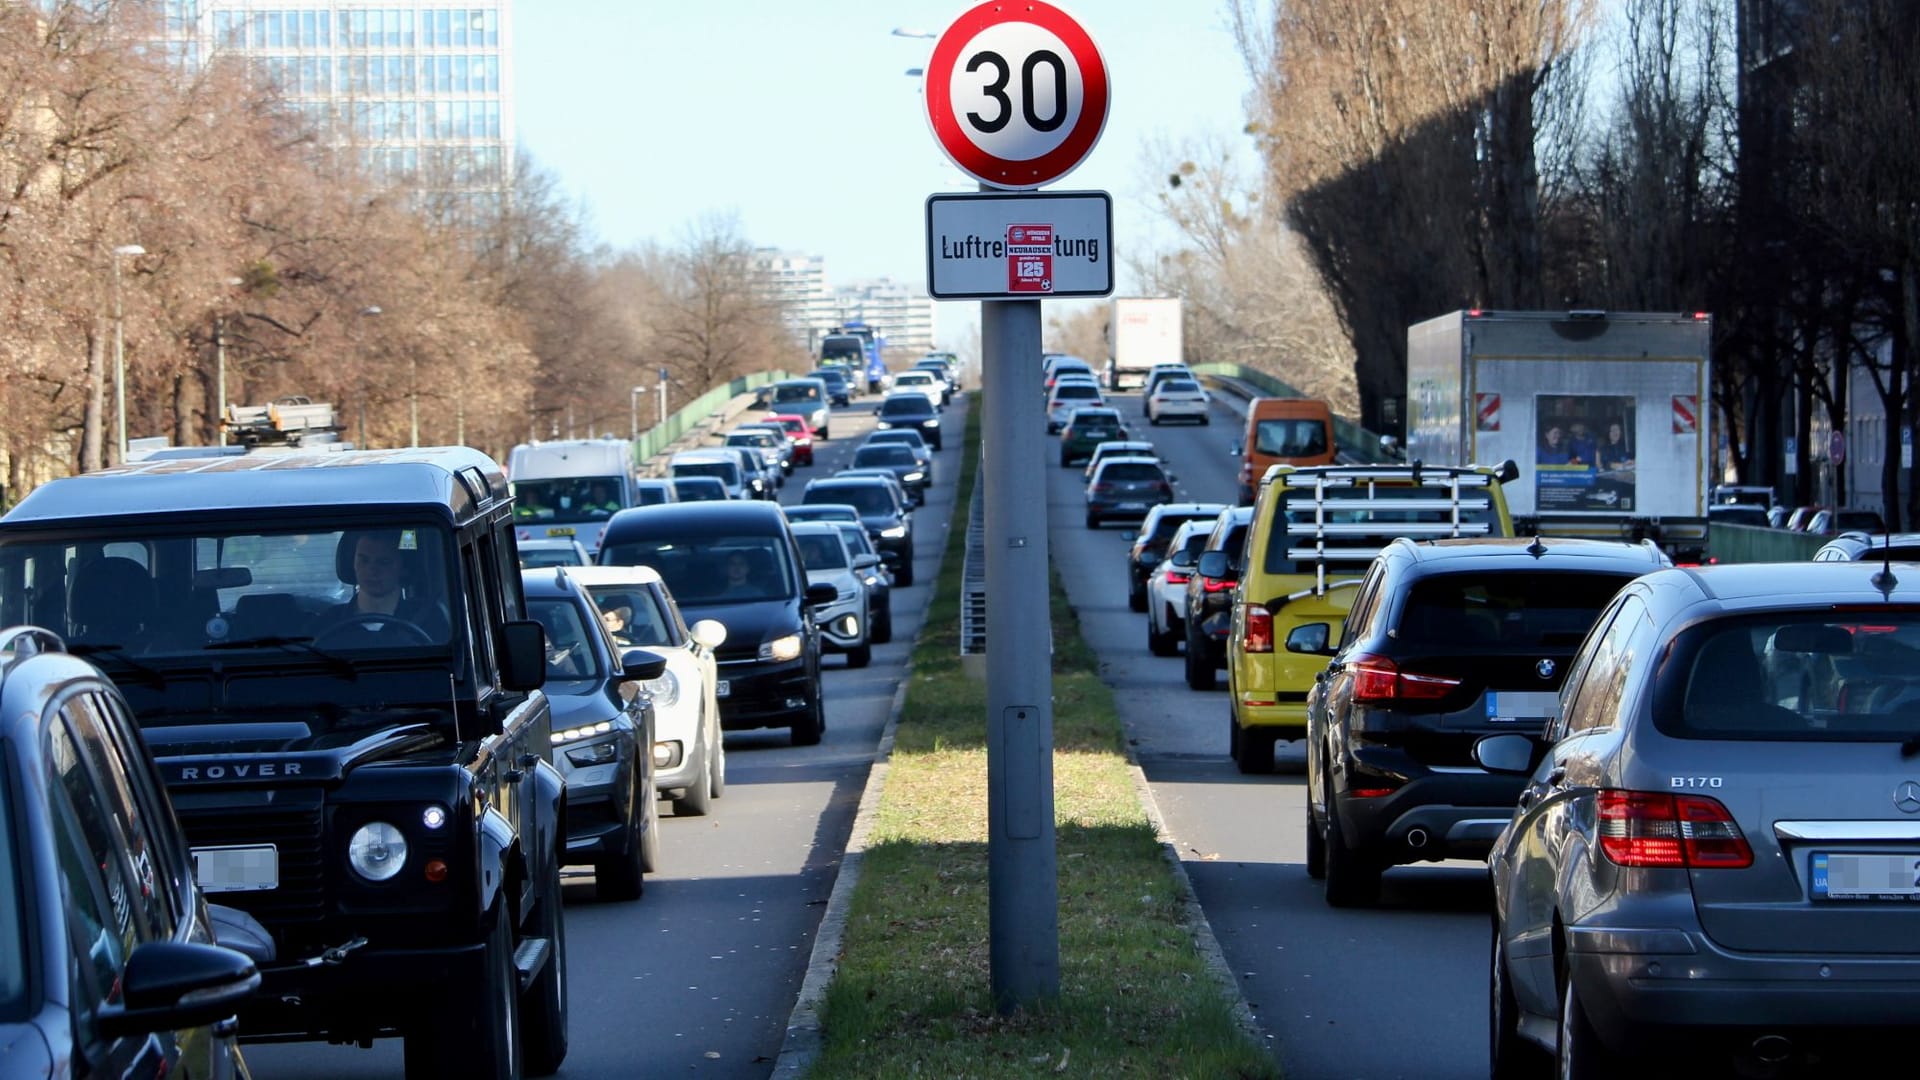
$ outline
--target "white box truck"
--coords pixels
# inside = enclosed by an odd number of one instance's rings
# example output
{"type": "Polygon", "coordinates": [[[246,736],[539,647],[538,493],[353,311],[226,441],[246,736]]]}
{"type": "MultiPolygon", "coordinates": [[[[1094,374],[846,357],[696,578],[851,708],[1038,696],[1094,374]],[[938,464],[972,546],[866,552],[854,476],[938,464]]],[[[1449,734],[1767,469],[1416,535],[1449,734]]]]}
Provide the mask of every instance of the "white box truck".
{"type": "Polygon", "coordinates": [[[1452,312],[1411,326],[1408,333],[1408,457],[1434,466],[1515,461],[1521,476],[1505,488],[1517,535],[1653,539],[1678,562],[1698,562],[1704,554],[1707,532],[1711,318],[1705,314],[1475,311],[1452,312]]]}
{"type": "Polygon", "coordinates": [[[1108,385],[1113,390],[1143,385],[1148,371],[1156,365],[1184,363],[1181,299],[1176,297],[1152,297],[1148,298],[1116,298],[1112,302],[1108,335],[1110,350],[1108,385]]]}
{"type": "Polygon", "coordinates": [[[515,499],[516,538],[521,540],[567,536],[578,541],[592,557],[597,555],[607,519],[616,511],[636,505],[632,441],[623,438],[601,438],[534,442],[515,446],[509,454],[508,477],[515,499]]]}

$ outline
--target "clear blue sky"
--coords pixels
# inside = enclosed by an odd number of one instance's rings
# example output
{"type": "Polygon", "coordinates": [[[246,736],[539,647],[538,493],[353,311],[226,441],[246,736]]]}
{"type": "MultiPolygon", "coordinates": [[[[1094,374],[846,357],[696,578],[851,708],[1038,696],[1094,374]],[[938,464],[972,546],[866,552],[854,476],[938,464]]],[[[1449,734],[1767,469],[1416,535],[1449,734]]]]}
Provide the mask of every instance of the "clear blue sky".
{"type": "MultiPolygon", "coordinates": [[[[752,243],[823,254],[833,283],[883,275],[924,285],[924,198],[931,192],[974,188],[934,144],[911,67],[922,67],[934,41],[892,36],[895,27],[938,32],[972,4],[918,0],[710,0],[704,3],[642,3],[635,0],[517,0],[512,15],[515,119],[519,144],[589,208],[597,240],[618,248],[649,240],[672,243],[705,214],[731,214],[752,243]]],[[[1146,201],[1144,151],[1149,139],[1239,135],[1248,80],[1234,46],[1221,0],[1081,0],[1064,4],[1092,33],[1109,67],[1114,97],[1103,137],[1085,163],[1054,187],[1109,190],[1114,196],[1121,293],[1132,287],[1124,257],[1168,239],[1146,201]]],[[[943,304],[938,316],[942,343],[957,346],[978,305],[943,304]]]]}

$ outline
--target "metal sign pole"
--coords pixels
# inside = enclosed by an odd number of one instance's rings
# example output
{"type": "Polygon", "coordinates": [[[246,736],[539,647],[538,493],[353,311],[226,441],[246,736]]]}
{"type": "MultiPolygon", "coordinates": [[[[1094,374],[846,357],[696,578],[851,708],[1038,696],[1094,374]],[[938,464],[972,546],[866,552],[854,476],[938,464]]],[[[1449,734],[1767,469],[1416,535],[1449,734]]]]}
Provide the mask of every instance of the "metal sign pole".
{"type": "Polygon", "coordinates": [[[987,649],[990,969],[995,1006],[1002,1013],[1057,996],[1059,989],[1058,897],[1053,788],[1053,733],[1044,416],[1041,395],[1041,303],[1038,299],[982,303],[983,464],[988,635],[987,649]]]}

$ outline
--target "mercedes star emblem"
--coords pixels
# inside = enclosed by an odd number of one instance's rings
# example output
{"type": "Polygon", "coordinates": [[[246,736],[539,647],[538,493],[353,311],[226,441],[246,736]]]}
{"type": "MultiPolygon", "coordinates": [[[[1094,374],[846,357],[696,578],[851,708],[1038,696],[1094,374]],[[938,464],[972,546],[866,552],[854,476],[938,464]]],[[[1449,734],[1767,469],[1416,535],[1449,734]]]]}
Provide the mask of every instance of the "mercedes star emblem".
{"type": "Polygon", "coordinates": [[[1898,786],[1894,794],[1894,804],[1901,812],[1909,814],[1920,813],[1920,783],[1909,779],[1898,786]]]}
{"type": "Polygon", "coordinates": [[[1535,668],[1536,674],[1543,680],[1552,678],[1556,670],[1556,662],[1549,658],[1544,658],[1537,661],[1535,668]]]}

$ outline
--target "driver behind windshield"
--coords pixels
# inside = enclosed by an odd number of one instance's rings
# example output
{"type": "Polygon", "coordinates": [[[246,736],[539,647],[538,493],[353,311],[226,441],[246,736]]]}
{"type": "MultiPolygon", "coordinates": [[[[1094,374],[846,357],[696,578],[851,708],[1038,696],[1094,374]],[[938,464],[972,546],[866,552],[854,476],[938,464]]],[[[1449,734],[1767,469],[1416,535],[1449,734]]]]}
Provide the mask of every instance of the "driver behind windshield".
{"type": "Polygon", "coordinates": [[[430,595],[433,590],[418,569],[420,558],[416,535],[412,529],[348,532],[341,536],[336,566],[342,582],[354,588],[352,597],[321,614],[318,632],[369,616],[384,616],[413,624],[435,640],[445,640],[450,624],[444,607],[430,595]]]}

